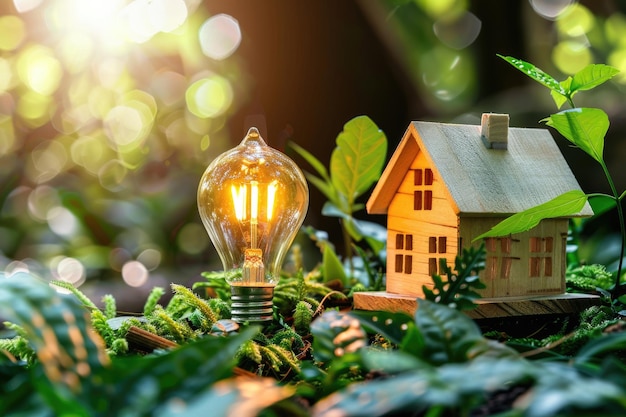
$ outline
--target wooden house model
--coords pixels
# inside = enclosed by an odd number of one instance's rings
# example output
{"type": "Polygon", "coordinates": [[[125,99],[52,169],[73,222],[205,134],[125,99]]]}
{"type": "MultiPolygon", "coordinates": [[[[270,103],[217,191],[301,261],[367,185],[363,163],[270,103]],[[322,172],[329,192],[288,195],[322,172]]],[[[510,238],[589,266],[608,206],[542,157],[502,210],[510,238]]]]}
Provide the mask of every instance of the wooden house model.
{"type": "MultiPolygon", "coordinates": [[[[471,241],[508,216],[543,203],[570,190],[581,190],[579,185],[551,135],[546,129],[509,128],[509,115],[484,114],[480,126],[415,121],[410,124],[367,202],[368,214],[387,214],[387,293],[421,297],[423,285],[432,286],[432,274],[439,273],[439,258],[445,258],[451,267],[461,248],[482,243],[471,241]]],[[[479,274],[487,287],[481,294],[483,298],[493,298],[560,294],[565,292],[566,242],[568,231],[568,218],[544,219],[538,226],[526,232],[502,237],[485,239],[486,251],[486,268],[479,274]]],[[[588,204],[576,216],[589,216],[593,213],[588,204]]]]}

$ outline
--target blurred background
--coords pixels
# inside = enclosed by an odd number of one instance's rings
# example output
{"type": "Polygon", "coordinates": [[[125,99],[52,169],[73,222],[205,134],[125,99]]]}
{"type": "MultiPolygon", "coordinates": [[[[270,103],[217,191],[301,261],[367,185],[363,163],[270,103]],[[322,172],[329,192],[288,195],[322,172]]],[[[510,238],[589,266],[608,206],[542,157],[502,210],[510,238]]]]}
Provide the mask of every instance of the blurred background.
{"type": "MultiPolygon", "coordinates": [[[[392,153],[411,119],[478,124],[482,112],[510,113],[512,126],[541,127],[540,119],[557,110],[547,91],[495,55],[510,55],[531,62],[561,80],[592,63],[606,63],[621,69],[622,75],[591,93],[576,95],[576,105],[604,108],[611,121],[605,156],[620,192],[626,189],[624,124],[626,77],[626,1],[610,0],[341,0],[290,1],[270,0],[3,0],[0,4],[0,271],[29,270],[47,279],[62,279],[78,285],[96,302],[103,293],[115,293],[120,310],[142,306],[151,287],[199,281],[201,271],[220,270],[221,265],[197,214],[196,191],[200,176],[214,157],[239,143],[250,125],[257,126],[269,144],[291,154],[305,171],[311,169],[285,147],[289,141],[298,143],[327,165],[338,134],[348,119],[366,114],[386,133],[392,153]]],[[[618,256],[615,213],[608,213],[590,222],[584,261],[610,263],[618,256]]],[[[601,170],[592,159],[557,139],[585,192],[609,192],[601,170]]],[[[322,195],[311,186],[311,204],[305,224],[328,232],[338,246],[341,236],[336,219],[321,217],[322,195]]],[[[314,264],[317,255],[313,249],[307,261],[314,264]]]]}

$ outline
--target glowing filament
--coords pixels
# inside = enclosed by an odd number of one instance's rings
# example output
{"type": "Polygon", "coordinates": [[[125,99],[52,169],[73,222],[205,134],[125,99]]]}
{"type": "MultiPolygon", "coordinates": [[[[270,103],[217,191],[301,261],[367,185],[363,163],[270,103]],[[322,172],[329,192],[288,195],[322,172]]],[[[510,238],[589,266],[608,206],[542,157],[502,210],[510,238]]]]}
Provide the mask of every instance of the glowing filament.
{"type": "Polygon", "coordinates": [[[250,222],[250,248],[256,248],[258,243],[258,229],[259,219],[263,213],[261,209],[265,206],[265,220],[269,221],[272,219],[277,189],[277,182],[275,181],[267,185],[266,191],[263,196],[262,188],[260,191],[259,181],[250,181],[249,187],[245,184],[231,186],[231,191],[235,216],[238,221],[243,222],[249,218],[250,222]],[[265,196],[265,202],[261,201],[265,196]],[[248,196],[248,189],[251,191],[248,196]]]}
{"type": "Polygon", "coordinates": [[[234,184],[231,188],[235,213],[237,220],[242,221],[246,219],[246,206],[247,188],[245,184],[239,186],[239,190],[234,184]]]}
{"type": "Polygon", "coordinates": [[[258,198],[259,200],[258,181],[251,181],[251,202],[250,206],[251,215],[250,213],[252,223],[257,224],[258,220],[258,198]]]}
{"type": "Polygon", "coordinates": [[[272,217],[273,212],[274,202],[276,191],[276,181],[274,181],[268,185],[267,194],[267,218],[269,221],[272,217]]]}

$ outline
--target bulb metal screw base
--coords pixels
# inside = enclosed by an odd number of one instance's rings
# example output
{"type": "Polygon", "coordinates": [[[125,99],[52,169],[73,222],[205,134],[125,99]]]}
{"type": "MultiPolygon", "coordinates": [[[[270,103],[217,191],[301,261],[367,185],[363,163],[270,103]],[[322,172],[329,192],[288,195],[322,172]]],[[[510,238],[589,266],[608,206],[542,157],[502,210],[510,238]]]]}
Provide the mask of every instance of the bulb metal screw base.
{"type": "Polygon", "coordinates": [[[231,319],[238,323],[242,323],[246,322],[253,323],[263,323],[273,320],[273,298],[274,286],[249,286],[233,285],[231,288],[231,319]]]}

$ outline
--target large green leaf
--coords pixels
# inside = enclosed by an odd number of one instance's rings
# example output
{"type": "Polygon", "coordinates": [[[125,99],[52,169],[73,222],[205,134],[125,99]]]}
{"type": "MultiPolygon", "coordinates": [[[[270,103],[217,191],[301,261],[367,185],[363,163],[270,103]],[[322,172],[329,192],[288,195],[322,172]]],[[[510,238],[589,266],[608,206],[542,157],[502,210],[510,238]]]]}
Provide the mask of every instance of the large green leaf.
{"type": "Polygon", "coordinates": [[[590,64],[574,75],[570,88],[572,94],[577,91],[589,90],[607,81],[620,72],[617,68],[602,64],[590,64]]]}
{"type": "Polygon", "coordinates": [[[498,54],[498,56],[503,59],[522,72],[531,78],[552,90],[566,97],[567,92],[559,82],[551,76],[539,68],[532,64],[510,56],[505,56],[498,54]]]}
{"type": "Polygon", "coordinates": [[[349,314],[359,320],[361,324],[368,332],[381,334],[387,338],[391,343],[399,345],[406,336],[409,329],[414,326],[413,319],[408,315],[404,313],[399,313],[379,311],[374,311],[352,310],[349,314]]]}
{"type": "Polygon", "coordinates": [[[592,108],[576,108],[563,111],[544,119],[549,126],[553,127],[562,134],[565,138],[588,154],[597,161],[602,163],[603,159],[603,155],[604,139],[609,127],[609,120],[607,114],[600,109],[592,108]]]}
{"type": "Polygon", "coordinates": [[[111,370],[104,375],[107,386],[106,394],[112,400],[109,409],[109,415],[125,415],[142,416],[159,415],[156,407],[172,401],[185,402],[195,400],[196,396],[201,395],[215,383],[232,375],[232,371],[236,363],[235,357],[237,351],[244,342],[252,338],[260,329],[255,326],[250,326],[242,329],[239,334],[227,337],[207,336],[156,356],[142,357],[126,357],[114,359],[111,370]]]}
{"type": "Polygon", "coordinates": [[[417,298],[418,306],[415,316],[416,326],[423,336],[424,344],[423,359],[431,364],[438,365],[447,363],[467,361],[478,345],[484,343],[484,339],[477,325],[467,316],[460,312],[445,306],[426,300],[417,298]]]}
{"type": "Polygon", "coordinates": [[[110,363],[104,348],[104,343],[96,333],[91,329],[89,313],[77,300],[74,296],[60,294],[43,281],[27,272],[19,272],[9,276],[0,273],[0,315],[22,327],[31,346],[36,352],[44,374],[34,381],[36,390],[55,412],[81,416],[95,415],[98,410],[90,400],[103,388],[98,374],[110,363]]]}
{"type": "Polygon", "coordinates": [[[584,205],[587,200],[587,196],[580,190],[571,190],[547,202],[513,215],[504,220],[486,232],[473,239],[473,241],[488,237],[495,237],[524,232],[533,228],[543,219],[569,216],[581,211],[584,205]]]}
{"type": "MultiPolygon", "coordinates": [[[[412,370],[396,375],[391,378],[382,378],[360,383],[353,383],[347,388],[333,394],[316,403],[312,411],[312,417],[329,417],[333,416],[354,417],[376,417],[405,415],[409,416],[488,415],[484,413],[471,413],[470,410],[481,411],[475,408],[486,401],[495,390],[506,390],[520,383],[526,384],[533,379],[535,369],[532,363],[517,359],[477,360],[466,364],[445,364],[437,368],[429,368],[415,361],[416,367],[412,370]]],[[[410,358],[404,358],[406,363],[410,365],[410,358]]],[[[510,414],[518,417],[523,414],[510,414]]]]}
{"type": "Polygon", "coordinates": [[[345,197],[348,205],[351,206],[355,199],[368,190],[373,183],[379,179],[385,162],[387,149],[387,140],[385,135],[368,116],[358,116],[345,123],[343,131],[337,136],[336,147],[331,155],[330,168],[331,181],[337,191],[345,197]]]}

